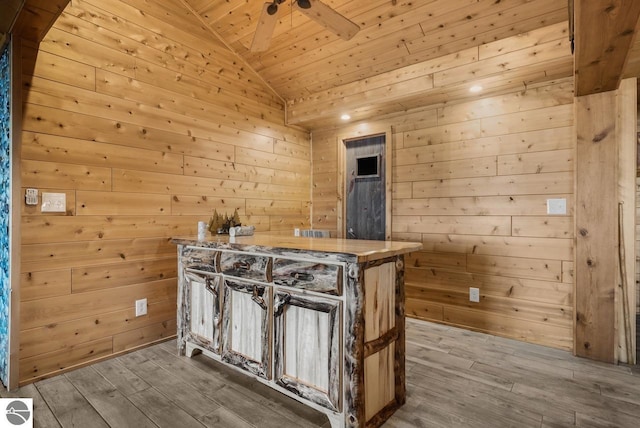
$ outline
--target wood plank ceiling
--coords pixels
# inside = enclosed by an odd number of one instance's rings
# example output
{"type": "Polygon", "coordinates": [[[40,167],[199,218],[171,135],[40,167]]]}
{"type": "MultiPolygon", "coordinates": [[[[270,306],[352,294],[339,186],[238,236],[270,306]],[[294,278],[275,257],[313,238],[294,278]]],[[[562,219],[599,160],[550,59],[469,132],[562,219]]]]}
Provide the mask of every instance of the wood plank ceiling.
{"type": "MultiPolygon", "coordinates": [[[[292,7],[293,0],[285,0],[279,7],[273,38],[268,49],[257,53],[249,50],[265,0],[165,0],[165,7],[186,18],[190,15],[195,25],[201,24],[238,54],[247,67],[252,68],[287,105],[287,123],[311,129],[323,128],[340,124],[340,114],[347,113],[355,120],[402,112],[419,106],[440,104],[478,96],[468,91],[475,83],[484,87],[483,96],[532,87],[539,83],[571,76],[574,68],[568,33],[568,0],[323,0],[330,6],[357,24],[361,30],[350,40],[346,41],[327,30],[292,7]]],[[[27,0],[14,28],[23,37],[39,42],[68,0],[27,0]]],[[[635,41],[623,72],[623,78],[640,76],[640,39],[636,35],[635,41]]]]}
{"type": "Polygon", "coordinates": [[[542,81],[571,76],[573,64],[568,35],[568,9],[566,1],[546,0],[323,0],[330,6],[360,26],[360,32],[349,41],[343,40],[291,7],[290,0],[280,5],[274,35],[268,51],[255,53],[249,49],[264,2],[259,0],[181,0],[184,4],[246,61],[288,104],[288,123],[301,125],[311,129],[333,125],[342,113],[348,113],[355,119],[403,111],[420,105],[441,103],[473,96],[468,90],[472,84],[481,84],[485,89],[484,94],[525,87],[542,81]]]}

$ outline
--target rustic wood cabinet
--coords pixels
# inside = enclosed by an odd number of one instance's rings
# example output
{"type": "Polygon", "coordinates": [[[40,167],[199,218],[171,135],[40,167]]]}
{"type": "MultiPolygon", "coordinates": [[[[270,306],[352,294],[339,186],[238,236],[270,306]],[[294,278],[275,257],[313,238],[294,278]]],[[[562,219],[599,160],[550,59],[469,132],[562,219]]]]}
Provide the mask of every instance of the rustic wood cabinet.
{"type": "Polygon", "coordinates": [[[353,241],[330,239],[257,235],[252,237],[216,238],[200,241],[189,238],[173,238],[178,245],[179,277],[178,308],[178,347],[181,354],[191,356],[196,351],[236,368],[279,391],[328,415],[332,427],[380,426],[405,400],[403,258],[405,253],[420,249],[420,244],[403,242],[353,241]]]}
{"type": "Polygon", "coordinates": [[[270,334],[271,326],[269,315],[271,311],[271,288],[264,284],[259,284],[225,278],[224,282],[223,331],[222,360],[239,368],[265,379],[271,379],[271,338],[270,334]]]}
{"type": "Polygon", "coordinates": [[[306,295],[290,291],[279,290],[276,294],[274,309],[274,339],[275,343],[274,356],[274,379],[276,384],[301,397],[333,411],[339,411],[341,407],[340,393],[341,387],[341,347],[342,305],[340,300],[306,295]]]}
{"type": "Polygon", "coordinates": [[[189,311],[184,314],[184,338],[217,354],[220,352],[220,325],[221,319],[220,284],[221,280],[220,276],[194,271],[190,269],[183,269],[183,299],[188,302],[189,311]]]}

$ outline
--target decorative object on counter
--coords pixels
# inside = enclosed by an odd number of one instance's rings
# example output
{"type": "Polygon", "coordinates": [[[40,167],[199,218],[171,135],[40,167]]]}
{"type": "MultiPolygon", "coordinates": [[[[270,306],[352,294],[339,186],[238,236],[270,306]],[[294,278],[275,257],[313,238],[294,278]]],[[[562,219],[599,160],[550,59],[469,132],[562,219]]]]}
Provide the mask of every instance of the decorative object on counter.
{"type": "Polygon", "coordinates": [[[197,234],[199,242],[200,241],[205,240],[206,236],[206,232],[208,228],[208,223],[204,221],[199,221],[198,223],[198,227],[197,231],[198,235],[197,234]]]}
{"type": "Polygon", "coordinates": [[[213,234],[229,234],[230,228],[235,227],[242,226],[240,221],[239,216],[237,209],[235,209],[231,218],[226,213],[223,215],[218,214],[216,209],[213,214],[209,221],[208,226],[208,230],[213,234]]]}
{"type": "Polygon", "coordinates": [[[237,226],[233,227],[229,227],[229,235],[230,237],[239,236],[250,236],[254,234],[255,228],[254,226],[237,226]]]}

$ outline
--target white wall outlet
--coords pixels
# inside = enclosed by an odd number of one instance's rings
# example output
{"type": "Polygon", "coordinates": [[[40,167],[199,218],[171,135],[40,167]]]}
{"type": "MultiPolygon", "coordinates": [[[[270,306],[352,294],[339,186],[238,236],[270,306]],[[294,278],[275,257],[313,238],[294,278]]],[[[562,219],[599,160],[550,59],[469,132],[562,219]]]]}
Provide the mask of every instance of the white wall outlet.
{"type": "Polygon", "coordinates": [[[27,188],[25,192],[25,199],[26,205],[37,205],[38,203],[38,190],[33,188],[27,188]]]}
{"type": "Polygon", "coordinates": [[[469,290],[469,300],[472,302],[480,302],[480,295],[479,288],[470,287],[469,290]]]}
{"type": "Polygon", "coordinates": [[[136,300],[135,303],[135,316],[137,317],[142,316],[147,314],[147,300],[145,297],[144,299],[136,300]]]}
{"type": "Polygon", "coordinates": [[[547,214],[552,215],[566,215],[567,211],[566,198],[561,198],[559,199],[547,199],[547,214]]]}
{"type": "Polygon", "coordinates": [[[66,193],[48,193],[42,192],[42,201],[41,212],[66,212],[66,193]]]}

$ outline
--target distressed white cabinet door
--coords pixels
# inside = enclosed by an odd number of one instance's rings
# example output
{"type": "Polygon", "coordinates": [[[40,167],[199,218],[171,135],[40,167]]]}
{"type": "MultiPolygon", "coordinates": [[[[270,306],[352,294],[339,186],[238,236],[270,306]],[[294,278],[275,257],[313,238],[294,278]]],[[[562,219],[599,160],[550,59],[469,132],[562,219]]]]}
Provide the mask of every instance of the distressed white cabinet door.
{"type": "Polygon", "coordinates": [[[341,411],[340,395],[341,351],[341,302],[337,300],[281,291],[277,291],[274,298],[275,372],[275,380],[278,385],[304,398],[329,409],[336,411],[341,411]]]}
{"type": "Polygon", "coordinates": [[[223,325],[223,339],[222,360],[266,379],[271,379],[270,362],[270,326],[269,317],[271,302],[271,287],[239,280],[225,278],[224,282],[223,325]]]}
{"type": "Polygon", "coordinates": [[[216,353],[219,353],[220,345],[220,301],[219,297],[221,278],[220,276],[193,271],[189,269],[185,269],[184,275],[186,287],[185,293],[186,315],[186,325],[188,329],[188,339],[216,353]]]}

